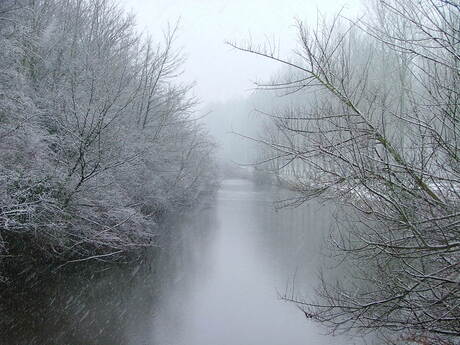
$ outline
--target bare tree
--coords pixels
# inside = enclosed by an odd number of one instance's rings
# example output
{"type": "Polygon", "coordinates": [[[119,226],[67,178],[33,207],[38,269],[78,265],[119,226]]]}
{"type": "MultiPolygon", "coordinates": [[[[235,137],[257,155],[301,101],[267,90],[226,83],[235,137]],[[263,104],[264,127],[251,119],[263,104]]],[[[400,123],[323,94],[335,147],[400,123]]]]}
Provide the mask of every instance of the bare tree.
{"type": "Polygon", "coordinates": [[[344,205],[345,213],[338,223],[332,242],[348,274],[336,281],[324,277],[316,299],[305,299],[294,295],[284,296],[289,300],[296,302],[308,317],[322,322],[334,330],[379,331],[389,341],[408,339],[422,339],[431,344],[454,344],[460,333],[460,262],[459,197],[458,122],[459,90],[460,8],[456,2],[437,0],[409,1],[404,2],[380,0],[374,4],[375,15],[353,22],[337,16],[330,22],[309,30],[299,21],[299,48],[293,60],[282,59],[271,50],[233,45],[238,49],[277,61],[289,67],[291,72],[285,80],[258,86],[302,95],[304,102],[267,114],[280,134],[264,141],[272,149],[273,157],[283,162],[280,166],[291,166],[292,173],[283,176],[300,197],[295,201],[301,203],[313,197],[330,199],[344,205]]]}

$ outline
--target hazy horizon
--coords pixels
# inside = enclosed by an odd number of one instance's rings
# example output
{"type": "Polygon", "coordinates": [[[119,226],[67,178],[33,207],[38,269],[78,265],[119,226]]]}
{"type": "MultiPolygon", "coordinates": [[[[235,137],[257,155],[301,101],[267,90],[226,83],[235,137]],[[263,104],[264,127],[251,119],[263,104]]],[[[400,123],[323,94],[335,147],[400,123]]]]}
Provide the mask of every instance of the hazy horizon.
{"type": "Polygon", "coordinates": [[[186,60],[183,66],[184,73],[181,79],[188,82],[195,82],[194,93],[201,102],[203,107],[212,102],[224,102],[247,96],[254,87],[253,82],[257,80],[266,80],[278,71],[280,65],[261,58],[237,51],[226,45],[225,41],[243,42],[250,39],[257,44],[263,44],[268,40],[277,42],[281,55],[288,56],[294,47],[297,39],[295,24],[296,19],[315,24],[319,13],[328,16],[342,10],[345,15],[355,13],[359,7],[360,0],[309,0],[265,1],[261,0],[245,1],[210,0],[198,1],[170,0],[149,1],[145,0],[123,0],[122,4],[136,16],[139,30],[153,36],[155,40],[161,39],[162,31],[167,29],[168,23],[172,25],[179,21],[179,29],[174,47],[183,50],[186,60]]]}

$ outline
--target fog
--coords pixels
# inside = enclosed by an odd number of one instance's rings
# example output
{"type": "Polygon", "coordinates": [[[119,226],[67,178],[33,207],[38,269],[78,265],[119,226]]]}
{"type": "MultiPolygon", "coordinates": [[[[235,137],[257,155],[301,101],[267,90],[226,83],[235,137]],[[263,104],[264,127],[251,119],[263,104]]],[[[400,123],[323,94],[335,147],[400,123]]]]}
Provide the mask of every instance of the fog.
{"type": "Polygon", "coordinates": [[[460,339],[460,231],[460,76],[460,6],[456,1],[438,0],[195,0],[0,0],[0,345],[301,345],[456,345],[460,339]]]}
{"type": "Polygon", "coordinates": [[[126,8],[131,9],[138,19],[139,27],[157,37],[167,28],[168,23],[172,25],[179,21],[179,30],[175,46],[183,51],[186,57],[183,79],[190,82],[196,82],[195,93],[204,105],[211,102],[222,102],[247,96],[254,88],[253,81],[268,79],[279,69],[279,65],[245,54],[237,52],[225,44],[226,41],[246,41],[251,39],[258,44],[274,40],[283,55],[289,52],[295,47],[297,36],[294,25],[296,19],[305,20],[310,23],[315,23],[319,12],[329,16],[342,9],[344,14],[355,14],[360,4],[360,0],[290,0],[286,1],[266,0],[253,0],[249,1],[239,0],[202,0],[192,1],[160,0],[156,1],[142,0],[123,0],[126,8]]]}
{"type": "Polygon", "coordinates": [[[178,23],[178,32],[174,46],[184,54],[183,75],[179,78],[186,83],[194,83],[193,92],[199,102],[197,117],[204,116],[203,122],[219,146],[218,152],[221,160],[232,164],[247,165],[256,162],[255,143],[242,137],[258,138],[263,129],[263,124],[254,111],[261,102],[251,97],[256,91],[255,82],[268,80],[279,72],[281,68],[280,64],[237,51],[229,46],[226,42],[253,42],[257,44],[268,44],[275,45],[281,56],[289,56],[296,45],[298,38],[295,26],[296,20],[303,20],[309,24],[314,25],[319,17],[331,17],[339,11],[345,16],[354,16],[362,4],[359,0],[314,0],[304,1],[300,0],[278,1],[273,0],[233,1],[170,1],[126,0],[122,3],[136,15],[138,26],[156,38],[161,36],[168,27],[178,23]]]}

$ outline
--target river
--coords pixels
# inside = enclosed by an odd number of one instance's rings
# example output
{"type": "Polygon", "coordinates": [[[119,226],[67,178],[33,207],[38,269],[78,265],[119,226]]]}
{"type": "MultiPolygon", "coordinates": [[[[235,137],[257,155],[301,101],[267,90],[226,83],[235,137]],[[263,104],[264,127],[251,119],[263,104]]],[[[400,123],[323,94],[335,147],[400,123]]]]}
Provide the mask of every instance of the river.
{"type": "Polygon", "coordinates": [[[248,180],[224,180],[214,205],[196,214],[188,216],[178,225],[173,226],[167,230],[175,234],[164,249],[146,257],[141,263],[119,264],[70,264],[43,274],[28,269],[17,276],[21,286],[1,293],[0,344],[11,345],[118,345],[301,345],[340,345],[355,344],[352,340],[325,334],[325,330],[309,320],[292,304],[283,301],[280,296],[291,291],[295,285],[297,294],[308,297],[317,283],[317,270],[322,261],[320,254],[323,239],[330,225],[330,210],[315,203],[310,203],[297,208],[275,210],[273,201],[283,195],[276,189],[261,189],[248,180]]]}

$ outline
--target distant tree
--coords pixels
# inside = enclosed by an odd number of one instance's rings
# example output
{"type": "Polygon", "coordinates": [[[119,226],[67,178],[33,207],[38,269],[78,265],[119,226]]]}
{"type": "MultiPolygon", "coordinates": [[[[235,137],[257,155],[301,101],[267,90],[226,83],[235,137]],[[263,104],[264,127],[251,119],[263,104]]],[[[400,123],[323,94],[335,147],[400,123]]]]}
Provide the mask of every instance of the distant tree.
{"type": "Polygon", "coordinates": [[[324,324],[337,331],[379,332],[389,342],[416,340],[428,344],[455,344],[460,338],[460,217],[459,200],[460,172],[459,157],[460,5],[455,1],[435,0],[410,1],[382,0],[376,2],[364,19],[354,22],[338,17],[311,30],[298,22],[299,46],[294,60],[282,59],[271,50],[232,45],[237,48],[287,65],[291,72],[287,78],[259,87],[279,90],[300,95],[294,104],[267,114],[278,134],[262,141],[269,146],[280,167],[290,166],[290,173],[278,172],[298,194],[297,204],[314,197],[321,197],[343,204],[345,213],[339,221],[332,242],[346,272],[340,279],[334,280],[324,274],[316,299],[306,299],[292,295],[285,298],[297,303],[307,316],[324,324]]]}

